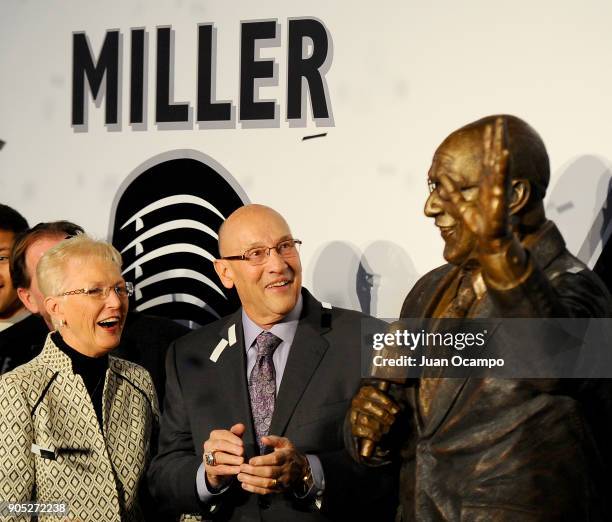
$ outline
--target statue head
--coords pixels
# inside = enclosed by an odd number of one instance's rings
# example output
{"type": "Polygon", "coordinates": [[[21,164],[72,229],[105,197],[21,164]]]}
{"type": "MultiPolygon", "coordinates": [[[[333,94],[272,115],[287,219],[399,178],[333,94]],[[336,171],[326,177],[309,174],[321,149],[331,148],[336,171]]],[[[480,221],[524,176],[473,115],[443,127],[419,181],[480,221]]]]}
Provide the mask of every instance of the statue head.
{"type": "Polygon", "coordinates": [[[533,128],[519,118],[508,115],[496,115],[486,117],[465,126],[451,133],[436,150],[428,175],[430,193],[425,205],[424,211],[427,216],[433,218],[445,242],[444,257],[448,262],[459,265],[476,255],[477,238],[460,220],[445,210],[439,188],[439,176],[444,173],[454,180],[466,201],[477,201],[483,171],[484,135],[486,125],[494,126],[496,119],[504,117],[505,127],[504,146],[509,152],[506,174],[509,178],[507,198],[511,224],[516,231],[523,222],[530,221],[533,225],[533,215],[537,214],[539,222],[543,219],[543,199],[549,182],[550,172],[548,156],[543,141],[533,128]]]}

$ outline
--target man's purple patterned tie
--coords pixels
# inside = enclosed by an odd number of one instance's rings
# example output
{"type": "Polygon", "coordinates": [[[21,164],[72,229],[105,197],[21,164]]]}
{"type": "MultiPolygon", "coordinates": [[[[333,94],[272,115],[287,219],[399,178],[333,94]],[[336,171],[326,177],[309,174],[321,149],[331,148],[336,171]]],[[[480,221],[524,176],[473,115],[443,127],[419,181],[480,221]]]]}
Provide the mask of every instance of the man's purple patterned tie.
{"type": "Polygon", "coordinates": [[[282,340],[268,331],[264,331],[256,337],[257,360],[249,378],[249,390],[251,406],[257,441],[259,445],[261,454],[263,454],[265,445],[261,444],[261,437],[268,435],[275,404],[276,388],[276,381],[275,370],[272,357],[275,350],[282,340]]]}

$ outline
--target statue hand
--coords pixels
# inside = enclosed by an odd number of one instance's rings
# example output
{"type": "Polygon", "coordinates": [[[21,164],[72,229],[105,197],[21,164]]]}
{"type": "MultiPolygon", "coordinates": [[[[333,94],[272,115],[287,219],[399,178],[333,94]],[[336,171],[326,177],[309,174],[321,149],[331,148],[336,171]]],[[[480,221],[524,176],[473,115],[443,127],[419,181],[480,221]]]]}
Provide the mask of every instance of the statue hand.
{"type": "Polygon", "coordinates": [[[482,171],[479,185],[478,196],[473,200],[466,200],[456,182],[445,173],[440,176],[442,200],[446,210],[457,219],[461,219],[465,225],[478,239],[480,250],[484,252],[495,252],[501,243],[511,237],[509,222],[509,200],[511,193],[511,181],[506,174],[509,151],[504,148],[505,123],[503,118],[497,118],[494,128],[490,125],[486,125],[483,136],[483,150],[482,171]]]}
{"type": "Polygon", "coordinates": [[[352,401],[350,411],[350,419],[352,434],[357,437],[375,441],[379,441],[382,436],[388,432],[394,421],[397,414],[400,410],[399,406],[390,398],[386,394],[372,386],[362,386],[352,401]]]}

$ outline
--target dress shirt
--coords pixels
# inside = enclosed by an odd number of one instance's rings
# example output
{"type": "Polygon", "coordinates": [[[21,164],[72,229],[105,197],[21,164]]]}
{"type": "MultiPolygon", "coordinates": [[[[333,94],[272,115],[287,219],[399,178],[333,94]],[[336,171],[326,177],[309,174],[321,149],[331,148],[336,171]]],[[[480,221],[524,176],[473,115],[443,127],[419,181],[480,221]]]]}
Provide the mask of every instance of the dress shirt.
{"type": "MultiPolygon", "coordinates": [[[[268,331],[283,341],[278,345],[273,354],[273,361],[275,369],[276,381],[276,392],[278,393],[291,346],[296,332],[303,305],[301,294],[293,310],[278,323],[274,324],[268,331]]],[[[242,308],[242,319],[244,339],[247,361],[247,382],[255,365],[257,357],[257,349],[255,342],[258,335],[264,330],[251,320],[242,308]]]]}

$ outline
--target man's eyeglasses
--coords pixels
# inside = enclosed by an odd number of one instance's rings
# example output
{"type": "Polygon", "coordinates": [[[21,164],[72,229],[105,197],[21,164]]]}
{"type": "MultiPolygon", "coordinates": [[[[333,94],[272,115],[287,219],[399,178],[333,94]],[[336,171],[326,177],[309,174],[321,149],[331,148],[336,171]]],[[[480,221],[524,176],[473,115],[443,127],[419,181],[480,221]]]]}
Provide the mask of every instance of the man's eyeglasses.
{"type": "Polygon", "coordinates": [[[276,246],[270,247],[255,247],[248,250],[241,255],[220,257],[221,259],[228,260],[243,260],[247,261],[252,265],[260,265],[265,263],[272,250],[275,250],[283,259],[289,259],[297,256],[302,241],[297,239],[290,239],[279,242],[276,246]]]}
{"type": "Polygon", "coordinates": [[[120,299],[124,299],[130,297],[134,292],[134,287],[131,282],[127,282],[124,284],[118,284],[113,286],[103,287],[97,287],[89,289],[81,288],[83,289],[78,289],[61,293],[57,297],[82,294],[101,300],[105,300],[109,295],[112,289],[120,299]]]}

